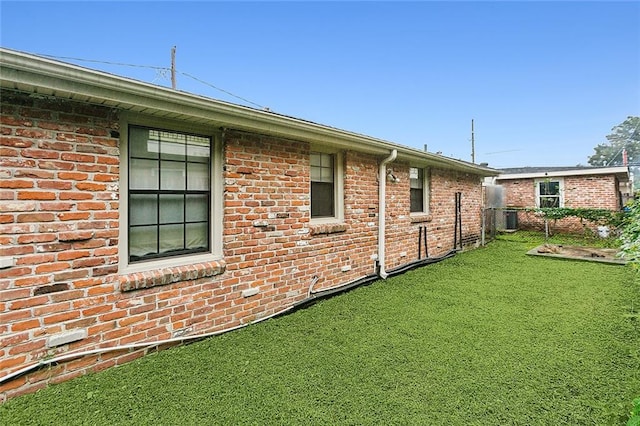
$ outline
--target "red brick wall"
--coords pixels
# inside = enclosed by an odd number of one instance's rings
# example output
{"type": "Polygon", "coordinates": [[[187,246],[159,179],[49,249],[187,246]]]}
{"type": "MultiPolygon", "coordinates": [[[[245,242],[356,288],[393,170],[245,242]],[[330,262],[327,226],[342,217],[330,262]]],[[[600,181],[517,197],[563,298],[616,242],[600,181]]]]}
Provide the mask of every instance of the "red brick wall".
{"type": "Polygon", "coordinates": [[[620,208],[619,199],[619,184],[614,175],[597,175],[595,176],[584,176],[568,177],[564,179],[565,185],[565,206],[573,208],[595,208],[617,210],[620,208]]]}
{"type": "MultiPolygon", "coordinates": [[[[593,175],[591,176],[574,176],[564,177],[564,207],[571,208],[590,208],[618,210],[620,205],[619,185],[618,181],[614,175],[593,175]]],[[[514,207],[531,208],[535,207],[535,179],[521,179],[519,180],[503,180],[499,182],[505,189],[507,207],[514,207]]],[[[595,231],[597,224],[585,222],[577,218],[566,218],[552,222],[553,229],[557,231],[570,232],[582,232],[586,227],[595,231]]],[[[518,228],[544,230],[544,221],[536,214],[519,211],[518,216],[518,228]]]]}
{"type": "MultiPolygon", "coordinates": [[[[116,329],[116,320],[111,319],[118,299],[115,277],[118,267],[118,195],[119,161],[117,116],[110,109],[42,98],[25,96],[2,91],[0,163],[0,257],[14,257],[16,266],[0,269],[0,369],[4,374],[33,363],[55,352],[46,348],[47,337],[65,330],[88,329],[88,337],[79,343],[69,345],[68,350],[92,347],[101,342],[109,340],[107,333],[116,329]]],[[[5,396],[24,389],[31,391],[46,385],[44,379],[50,375],[61,381],[87,366],[62,365],[9,383],[0,388],[5,396]]],[[[113,354],[109,355],[100,366],[112,365],[116,362],[113,354]]]]}
{"type": "Polygon", "coordinates": [[[305,171],[308,167],[308,145],[303,143],[228,131],[224,136],[225,154],[224,228],[223,233],[224,258],[227,265],[226,272],[222,278],[222,288],[232,288],[237,291],[255,287],[260,290],[259,297],[254,296],[251,301],[238,300],[231,303],[240,306],[247,301],[251,306],[245,314],[247,320],[253,320],[256,316],[274,313],[284,305],[303,299],[306,295],[302,290],[306,283],[299,278],[308,267],[305,261],[308,249],[308,193],[303,189],[309,186],[309,179],[305,171]]]}
{"type": "Polygon", "coordinates": [[[536,203],[535,198],[535,184],[533,179],[524,179],[520,180],[502,180],[498,183],[505,188],[505,202],[507,207],[535,207],[536,203]]]}
{"type": "MultiPolygon", "coordinates": [[[[6,374],[33,364],[46,357],[72,352],[170,339],[229,328],[274,314],[306,298],[313,282],[315,291],[345,284],[374,273],[378,226],[378,169],[381,157],[349,151],[344,152],[344,223],[337,225],[314,225],[310,220],[309,143],[228,130],[224,131],[223,260],[125,275],[118,274],[120,152],[118,112],[107,108],[3,91],[0,148],[0,257],[16,258],[16,265],[0,270],[0,371],[6,374]],[[63,332],[85,332],[84,337],[70,343],[48,347],[47,340],[63,332]],[[242,290],[257,289],[259,293],[243,298],[242,290]]],[[[387,182],[387,269],[407,263],[417,259],[418,226],[428,226],[430,256],[442,255],[453,248],[454,192],[462,192],[462,231],[465,244],[472,245],[479,239],[481,190],[479,177],[431,168],[431,214],[417,219],[409,214],[409,165],[397,162],[390,165],[401,182],[387,182]]],[[[92,371],[100,370],[142,356],[146,351],[126,349],[81,357],[36,371],[0,385],[1,400],[92,371]]]]}
{"type": "MultiPolygon", "coordinates": [[[[461,204],[462,242],[464,246],[472,246],[478,244],[481,234],[482,187],[479,177],[454,171],[438,169],[428,169],[430,186],[429,215],[420,214],[414,215],[409,214],[410,205],[409,192],[409,166],[405,164],[392,163],[393,174],[399,178],[399,182],[388,182],[387,187],[387,254],[386,264],[388,269],[400,266],[418,258],[421,227],[427,229],[427,248],[430,257],[442,256],[454,248],[455,210],[455,192],[462,192],[461,204]]],[[[421,256],[426,257],[424,244],[420,250],[421,256]]]]}
{"type": "Polygon", "coordinates": [[[431,172],[432,190],[431,209],[435,230],[430,232],[434,234],[435,244],[430,241],[430,248],[435,247],[441,250],[448,250],[453,244],[453,232],[455,221],[455,192],[461,192],[461,209],[462,241],[465,246],[477,245],[481,237],[482,190],[480,177],[469,174],[435,169],[431,172]]]}

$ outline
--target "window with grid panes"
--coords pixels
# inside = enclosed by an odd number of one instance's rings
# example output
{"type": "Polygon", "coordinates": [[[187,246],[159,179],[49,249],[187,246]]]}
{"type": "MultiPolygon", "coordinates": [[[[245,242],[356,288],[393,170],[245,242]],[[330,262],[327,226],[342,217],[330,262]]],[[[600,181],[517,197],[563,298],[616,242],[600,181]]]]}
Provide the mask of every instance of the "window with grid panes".
{"type": "Polygon", "coordinates": [[[423,169],[417,168],[410,168],[410,212],[424,212],[424,173],[423,169]]]}
{"type": "Polygon", "coordinates": [[[562,192],[562,180],[556,180],[547,179],[543,180],[540,180],[536,182],[537,207],[544,208],[554,208],[563,207],[562,192]]]}
{"type": "Polygon", "coordinates": [[[311,152],[310,157],[311,189],[311,218],[317,218],[335,217],[335,154],[311,152]]]}
{"type": "Polygon", "coordinates": [[[131,263],[154,259],[206,252],[210,250],[211,172],[211,162],[212,142],[211,137],[138,126],[130,126],[128,141],[128,164],[129,168],[128,191],[128,239],[129,259],[131,263]]]}

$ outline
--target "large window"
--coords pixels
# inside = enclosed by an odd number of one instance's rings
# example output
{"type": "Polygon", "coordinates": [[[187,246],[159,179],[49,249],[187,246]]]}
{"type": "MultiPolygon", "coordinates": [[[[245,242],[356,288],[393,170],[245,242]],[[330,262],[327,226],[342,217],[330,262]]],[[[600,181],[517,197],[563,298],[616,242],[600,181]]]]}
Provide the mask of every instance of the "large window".
{"type": "Polygon", "coordinates": [[[536,181],[536,206],[542,208],[552,208],[563,207],[564,205],[562,194],[563,192],[563,181],[560,179],[545,179],[536,181]]]}
{"type": "Polygon", "coordinates": [[[130,263],[210,251],[211,171],[212,137],[137,126],[130,126],[128,138],[128,255],[130,263]]]}
{"type": "Polygon", "coordinates": [[[336,166],[335,155],[331,154],[312,152],[310,159],[311,187],[311,218],[330,218],[335,217],[336,211],[336,166]]]}
{"type": "Polygon", "coordinates": [[[413,166],[410,170],[410,213],[428,213],[428,187],[429,189],[426,170],[422,168],[415,168],[413,166]]]}

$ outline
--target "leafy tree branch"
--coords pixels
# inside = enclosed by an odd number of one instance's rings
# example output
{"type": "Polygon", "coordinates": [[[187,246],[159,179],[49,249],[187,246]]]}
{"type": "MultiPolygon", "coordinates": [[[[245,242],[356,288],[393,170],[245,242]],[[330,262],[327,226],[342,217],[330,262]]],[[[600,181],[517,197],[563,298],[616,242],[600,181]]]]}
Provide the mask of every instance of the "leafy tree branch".
{"type": "Polygon", "coordinates": [[[627,159],[629,164],[640,163],[640,117],[634,116],[629,116],[624,122],[612,128],[612,133],[606,136],[607,142],[597,145],[594,149],[595,153],[588,158],[588,163],[593,166],[598,166],[602,167],[623,165],[623,150],[626,150],[627,159]]]}

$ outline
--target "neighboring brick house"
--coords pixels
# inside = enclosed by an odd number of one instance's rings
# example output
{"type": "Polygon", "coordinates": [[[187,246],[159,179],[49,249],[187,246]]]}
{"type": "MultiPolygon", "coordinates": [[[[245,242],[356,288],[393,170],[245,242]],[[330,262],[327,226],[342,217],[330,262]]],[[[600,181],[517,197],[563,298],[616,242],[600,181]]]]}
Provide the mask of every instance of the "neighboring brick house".
{"type": "MultiPolygon", "coordinates": [[[[586,208],[620,210],[623,206],[623,200],[631,193],[628,167],[622,166],[614,167],[532,167],[501,169],[501,174],[494,178],[494,182],[505,189],[505,200],[507,208],[565,207],[570,208],[586,208]]],[[[586,226],[595,231],[597,224],[582,221],[574,217],[554,221],[553,230],[568,232],[582,232],[586,226]]],[[[518,229],[544,229],[544,221],[540,216],[531,212],[517,211],[518,229]]]]}
{"type": "Polygon", "coordinates": [[[163,347],[197,336],[227,330],[277,315],[317,296],[379,278],[410,265],[419,265],[427,247],[431,258],[443,257],[463,246],[477,246],[481,233],[482,178],[497,174],[496,170],[294,118],[188,94],[2,48],[0,52],[1,107],[0,184],[0,400],[135,359],[159,344],[163,347]],[[46,359],[58,361],[44,369],[31,368],[46,359]]]}

